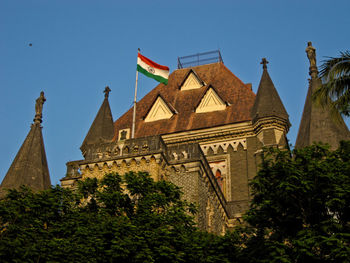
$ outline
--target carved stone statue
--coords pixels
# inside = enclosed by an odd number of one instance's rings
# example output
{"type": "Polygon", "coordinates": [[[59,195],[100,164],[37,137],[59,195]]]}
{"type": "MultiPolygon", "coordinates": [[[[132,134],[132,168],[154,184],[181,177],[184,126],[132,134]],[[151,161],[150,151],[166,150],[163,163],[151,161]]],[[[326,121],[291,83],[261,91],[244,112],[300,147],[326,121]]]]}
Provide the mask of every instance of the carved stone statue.
{"type": "Polygon", "coordinates": [[[44,98],[44,93],[45,92],[41,91],[40,96],[36,99],[35,110],[35,115],[34,122],[37,123],[41,123],[42,121],[42,115],[43,105],[46,100],[45,96],[44,98]]]}
{"type": "Polygon", "coordinates": [[[36,115],[42,115],[42,113],[43,105],[46,100],[45,96],[44,98],[44,93],[45,92],[41,91],[39,98],[36,99],[35,109],[36,115]]]}
{"type": "Polygon", "coordinates": [[[310,67],[316,67],[316,49],[312,46],[312,42],[308,42],[308,45],[305,51],[306,51],[307,55],[308,58],[310,63],[310,67]]]}

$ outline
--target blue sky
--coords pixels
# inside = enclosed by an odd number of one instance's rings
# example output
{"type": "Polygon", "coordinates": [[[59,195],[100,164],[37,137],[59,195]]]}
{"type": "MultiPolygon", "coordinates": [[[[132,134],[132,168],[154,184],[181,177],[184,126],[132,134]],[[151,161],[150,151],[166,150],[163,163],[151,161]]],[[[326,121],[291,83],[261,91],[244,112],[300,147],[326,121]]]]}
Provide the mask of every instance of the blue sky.
{"type": "MultiPolygon", "coordinates": [[[[103,100],[103,90],[106,85],[111,87],[110,103],[114,119],[122,115],[132,104],[135,80],[137,48],[141,48],[142,53],[158,63],[169,66],[172,72],[177,66],[177,57],[213,50],[220,49],[225,65],[245,83],[252,83],[255,93],[262,73],[261,58],[265,56],[269,60],[268,71],[289,114],[292,125],[288,137],[294,146],[307,90],[308,64],[305,49],[309,40],[317,50],[318,65],[327,56],[337,56],[340,51],[350,50],[349,17],[350,1],[308,0],[288,0],[174,1],[150,1],[34,0],[0,0],[0,147],[0,180],[2,180],[28,132],[34,116],[35,100],[43,89],[47,100],[43,112],[43,135],[52,183],[56,184],[65,174],[67,161],[83,159],[79,148],[103,100]]],[[[158,84],[153,80],[140,75],[138,99],[143,96],[158,84]]]]}

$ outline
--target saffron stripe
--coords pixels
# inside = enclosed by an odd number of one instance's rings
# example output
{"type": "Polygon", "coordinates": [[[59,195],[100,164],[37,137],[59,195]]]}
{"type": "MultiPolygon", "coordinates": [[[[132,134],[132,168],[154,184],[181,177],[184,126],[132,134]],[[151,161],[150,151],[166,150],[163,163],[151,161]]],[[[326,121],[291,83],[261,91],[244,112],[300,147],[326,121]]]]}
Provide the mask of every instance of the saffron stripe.
{"type": "Polygon", "coordinates": [[[154,79],[158,81],[159,82],[164,83],[166,86],[168,83],[168,79],[163,78],[162,76],[154,75],[150,73],[139,65],[137,65],[137,71],[138,71],[149,77],[154,79]]]}
{"type": "Polygon", "coordinates": [[[151,66],[162,70],[168,70],[169,72],[169,68],[166,66],[160,65],[156,63],[144,56],[139,53],[138,52],[138,56],[142,61],[151,66]]]}

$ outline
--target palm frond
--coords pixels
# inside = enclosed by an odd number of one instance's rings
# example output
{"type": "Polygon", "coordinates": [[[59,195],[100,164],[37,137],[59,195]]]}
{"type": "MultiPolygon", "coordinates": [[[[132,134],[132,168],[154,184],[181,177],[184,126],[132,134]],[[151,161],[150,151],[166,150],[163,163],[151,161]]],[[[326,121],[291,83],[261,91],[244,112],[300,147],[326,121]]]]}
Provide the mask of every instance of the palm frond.
{"type": "Polygon", "coordinates": [[[330,76],[328,75],[333,75],[333,76],[345,74],[345,75],[350,73],[350,51],[346,51],[344,52],[340,52],[341,57],[328,57],[328,59],[323,61],[323,63],[320,68],[320,77],[324,80],[330,76]]]}
{"type": "Polygon", "coordinates": [[[313,98],[316,103],[321,106],[330,110],[332,116],[334,120],[340,121],[341,117],[339,113],[346,116],[350,116],[350,51],[346,51],[344,52],[340,52],[340,57],[328,57],[328,59],[324,61],[320,68],[320,77],[323,83],[321,87],[314,92],[313,98]]]}

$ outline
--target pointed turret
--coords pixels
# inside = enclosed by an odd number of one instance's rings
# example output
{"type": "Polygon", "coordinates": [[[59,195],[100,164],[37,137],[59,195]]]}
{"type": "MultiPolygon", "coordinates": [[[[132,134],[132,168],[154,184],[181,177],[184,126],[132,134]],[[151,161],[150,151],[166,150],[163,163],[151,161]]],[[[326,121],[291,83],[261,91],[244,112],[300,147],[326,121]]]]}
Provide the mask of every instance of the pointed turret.
{"type": "Polygon", "coordinates": [[[331,118],[330,111],[315,104],[312,97],[315,90],[319,88],[322,84],[321,80],[318,76],[318,70],[316,64],[316,51],[311,42],[308,42],[308,47],[305,49],[310,63],[309,72],[311,78],[309,81],[309,86],[302,117],[299,128],[298,135],[296,140],[295,147],[299,148],[311,145],[315,142],[319,142],[328,143],[331,147],[331,149],[337,149],[340,140],[350,140],[350,134],[348,129],[341,116],[339,116],[340,122],[338,123],[331,118]]]}
{"type": "Polygon", "coordinates": [[[261,144],[261,146],[276,146],[283,147],[287,144],[286,135],[290,126],[288,115],[267,70],[268,61],[264,57],[261,63],[263,66],[263,72],[258,89],[255,101],[251,111],[251,115],[254,129],[261,144]]]}
{"type": "Polygon", "coordinates": [[[251,115],[254,123],[259,119],[267,117],[276,117],[286,121],[289,125],[289,117],[287,112],[285,109],[276,89],[271,79],[267,70],[267,66],[268,62],[264,57],[261,63],[263,66],[263,72],[258,89],[256,98],[252,110],[251,115]]]}
{"type": "Polygon", "coordinates": [[[80,148],[84,155],[86,148],[86,146],[95,144],[100,143],[109,142],[113,139],[114,135],[114,125],[111,111],[108,99],[110,90],[108,86],[104,89],[105,97],[103,102],[90,128],[85,138],[81,147],[80,148]]]}
{"type": "Polygon", "coordinates": [[[31,126],[31,128],[25,140],[17,154],[0,186],[0,198],[6,194],[6,189],[18,188],[22,185],[27,186],[34,190],[43,190],[51,188],[51,184],[42,134],[42,128],[41,124],[42,120],[42,109],[45,101],[44,92],[41,92],[40,96],[36,101],[35,110],[36,112],[34,122],[31,126]]]}

